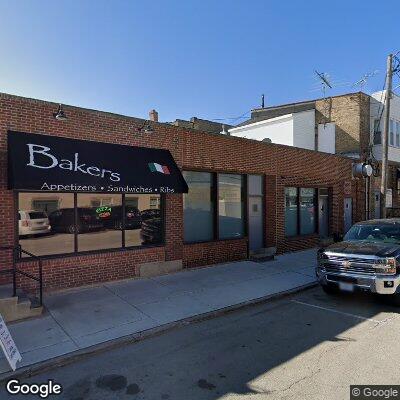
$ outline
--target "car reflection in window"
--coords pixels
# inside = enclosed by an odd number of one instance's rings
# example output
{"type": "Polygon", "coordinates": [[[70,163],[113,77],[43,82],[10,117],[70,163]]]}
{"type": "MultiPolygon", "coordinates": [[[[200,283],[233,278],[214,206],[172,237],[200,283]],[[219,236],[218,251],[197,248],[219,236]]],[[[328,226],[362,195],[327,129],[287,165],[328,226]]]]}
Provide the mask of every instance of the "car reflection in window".
{"type": "MultiPolygon", "coordinates": [[[[119,230],[123,229],[123,209],[122,204],[118,206],[105,206],[96,208],[96,212],[106,228],[119,230]]],[[[140,228],[142,220],[141,214],[139,210],[135,207],[129,206],[125,206],[125,229],[136,229],[140,228]]]]}
{"type": "Polygon", "coordinates": [[[95,211],[91,208],[83,208],[79,207],[77,210],[77,225],[74,224],[74,209],[70,208],[60,209],[51,213],[49,217],[51,228],[54,232],[77,233],[93,231],[102,229],[104,225],[100,218],[95,211]]]}
{"type": "Polygon", "coordinates": [[[142,228],[141,226],[140,236],[142,240],[143,245],[148,244],[158,244],[162,242],[162,241],[161,218],[152,218],[142,222],[142,228]]]}

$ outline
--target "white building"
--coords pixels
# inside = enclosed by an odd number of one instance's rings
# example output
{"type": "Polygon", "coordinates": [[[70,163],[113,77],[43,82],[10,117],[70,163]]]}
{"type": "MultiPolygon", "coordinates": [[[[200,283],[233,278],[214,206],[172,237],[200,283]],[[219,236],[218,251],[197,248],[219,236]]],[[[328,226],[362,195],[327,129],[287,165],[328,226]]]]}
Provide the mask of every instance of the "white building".
{"type": "MultiPolygon", "coordinates": [[[[386,93],[384,90],[371,94],[370,109],[370,115],[371,119],[370,126],[371,132],[371,143],[373,143],[373,154],[376,159],[380,161],[382,158],[382,149],[381,134],[384,125],[383,121],[384,117],[384,102],[386,93]]],[[[390,104],[390,121],[388,143],[389,146],[388,151],[388,160],[391,161],[400,163],[400,97],[393,93],[390,104]]]]}
{"type": "Polygon", "coordinates": [[[335,123],[318,124],[316,127],[315,106],[315,100],[291,104],[252,111],[252,119],[228,130],[231,135],[262,141],[270,141],[274,143],[330,153],[335,153],[335,123]],[[277,116],[268,117],[276,114],[277,116]],[[292,110],[290,113],[285,112],[292,110]]]}
{"type": "MultiPolygon", "coordinates": [[[[249,139],[270,141],[274,143],[331,153],[338,153],[358,158],[360,153],[360,138],[364,135],[369,135],[366,141],[374,144],[373,153],[377,160],[381,160],[382,149],[380,132],[383,128],[383,117],[378,128],[378,133],[374,135],[375,128],[383,109],[384,101],[384,92],[377,92],[365,97],[369,99],[369,110],[360,106],[357,112],[352,106],[352,102],[356,97],[354,93],[341,96],[335,96],[334,99],[342,98],[346,100],[339,104],[342,109],[339,117],[337,110],[339,102],[329,102],[331,98],[314,100],[253,110],[251,119],[228,130],[231,135],[249,138],[249,139]],[[327,105],[335,108],[333,116],[324,123],[316,123],[316,109],[323,107],[325,100],[327,105]],[[350,118],[359,123],[358,137],[354,129],[346,129],[346,120],[350,118]],[[338,141],[346,142],[346,136],[354,138],[354,148],[345,148],[341,145],[337,146],[338,141]],[[361,123],[362,118],[367,120],[370,119],[369,128],[366,132],[361,123]],[[366,113],[362,117],[360,113],[366,113]]],[[[389,146],[389,161],[400,162],[400,97],[394,94],[391,100],[389,146]]]]}
{"type": "Polygon", "coordinates": [[[276,143],[313,150],[315,146],[315,135],[314,131],[315,121],[315,109],[294,113],[292,113],[268,119],[229,129],[229,134],[236,136],[244,137],[261,141],[267,138],[276,143]]]}

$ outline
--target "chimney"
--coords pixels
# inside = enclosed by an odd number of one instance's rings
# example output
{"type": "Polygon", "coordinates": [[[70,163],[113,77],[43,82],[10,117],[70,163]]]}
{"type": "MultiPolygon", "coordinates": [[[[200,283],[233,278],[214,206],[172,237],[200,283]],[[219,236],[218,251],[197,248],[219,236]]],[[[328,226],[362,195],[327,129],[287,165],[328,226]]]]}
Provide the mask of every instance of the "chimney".
{"type": "Polygon", "coordinates": [[[225,124],[222,124],[222,131],[219,133],[230,136],[229,130],[228,132],[226,129],[225,124]]]}
{"type": "Polygon", "coordinates": [[[152,109],[149,113],[149,120],[151,121],[158,122],[158,112],[154,109],[152,109]]]}

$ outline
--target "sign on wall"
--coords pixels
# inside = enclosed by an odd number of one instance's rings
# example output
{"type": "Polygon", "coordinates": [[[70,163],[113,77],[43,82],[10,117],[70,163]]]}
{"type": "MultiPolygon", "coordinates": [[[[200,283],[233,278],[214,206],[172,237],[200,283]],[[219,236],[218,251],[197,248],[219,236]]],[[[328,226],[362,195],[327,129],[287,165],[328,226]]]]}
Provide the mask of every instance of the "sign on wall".
{"type": "Polygon", "coordinates": [[[386,192],[386,208],[392,208],[393,206],[393,196],[392,189],[387,189],[386,192]]]}
{"type": "Polygon", "coordinates": [[[188,187],[170,152],[166,150],[71,139],[60,137],[8,131],[8,189],[49,191],[78,192],[129,193],[147,193],[151,194],[174,193],[187,193],[188,187]]]}
{"type": "Polygon", "coordinates": [[[343,185],[343,190],[345,195],[351,195],[352,193],[352,185],[351,181],[345,181],[343,185]]]}
{"type": "Polygon", "coordinates": [[[0,313],[0,345],[13,371],[15,371],[17,362],[22,361],[22,358],[7,327],[5,322],[3,318],[0,313]]]}

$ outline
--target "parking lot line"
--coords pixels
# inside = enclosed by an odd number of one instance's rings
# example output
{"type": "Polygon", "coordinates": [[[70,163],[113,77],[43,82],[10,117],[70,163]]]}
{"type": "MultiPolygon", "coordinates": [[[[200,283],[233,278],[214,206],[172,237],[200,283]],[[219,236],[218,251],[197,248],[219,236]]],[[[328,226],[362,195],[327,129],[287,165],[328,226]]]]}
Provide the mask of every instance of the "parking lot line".
{"type": "Polygon", "coordinates": [[[376,323],[381,323],[382,321],[364,317],[359,315],[348,313],[333,309],[320,306],[300,301],[296,300],[291,300],[292,302],[303,305],[323,310],[328,311],[346,316],[376,323]]]}

